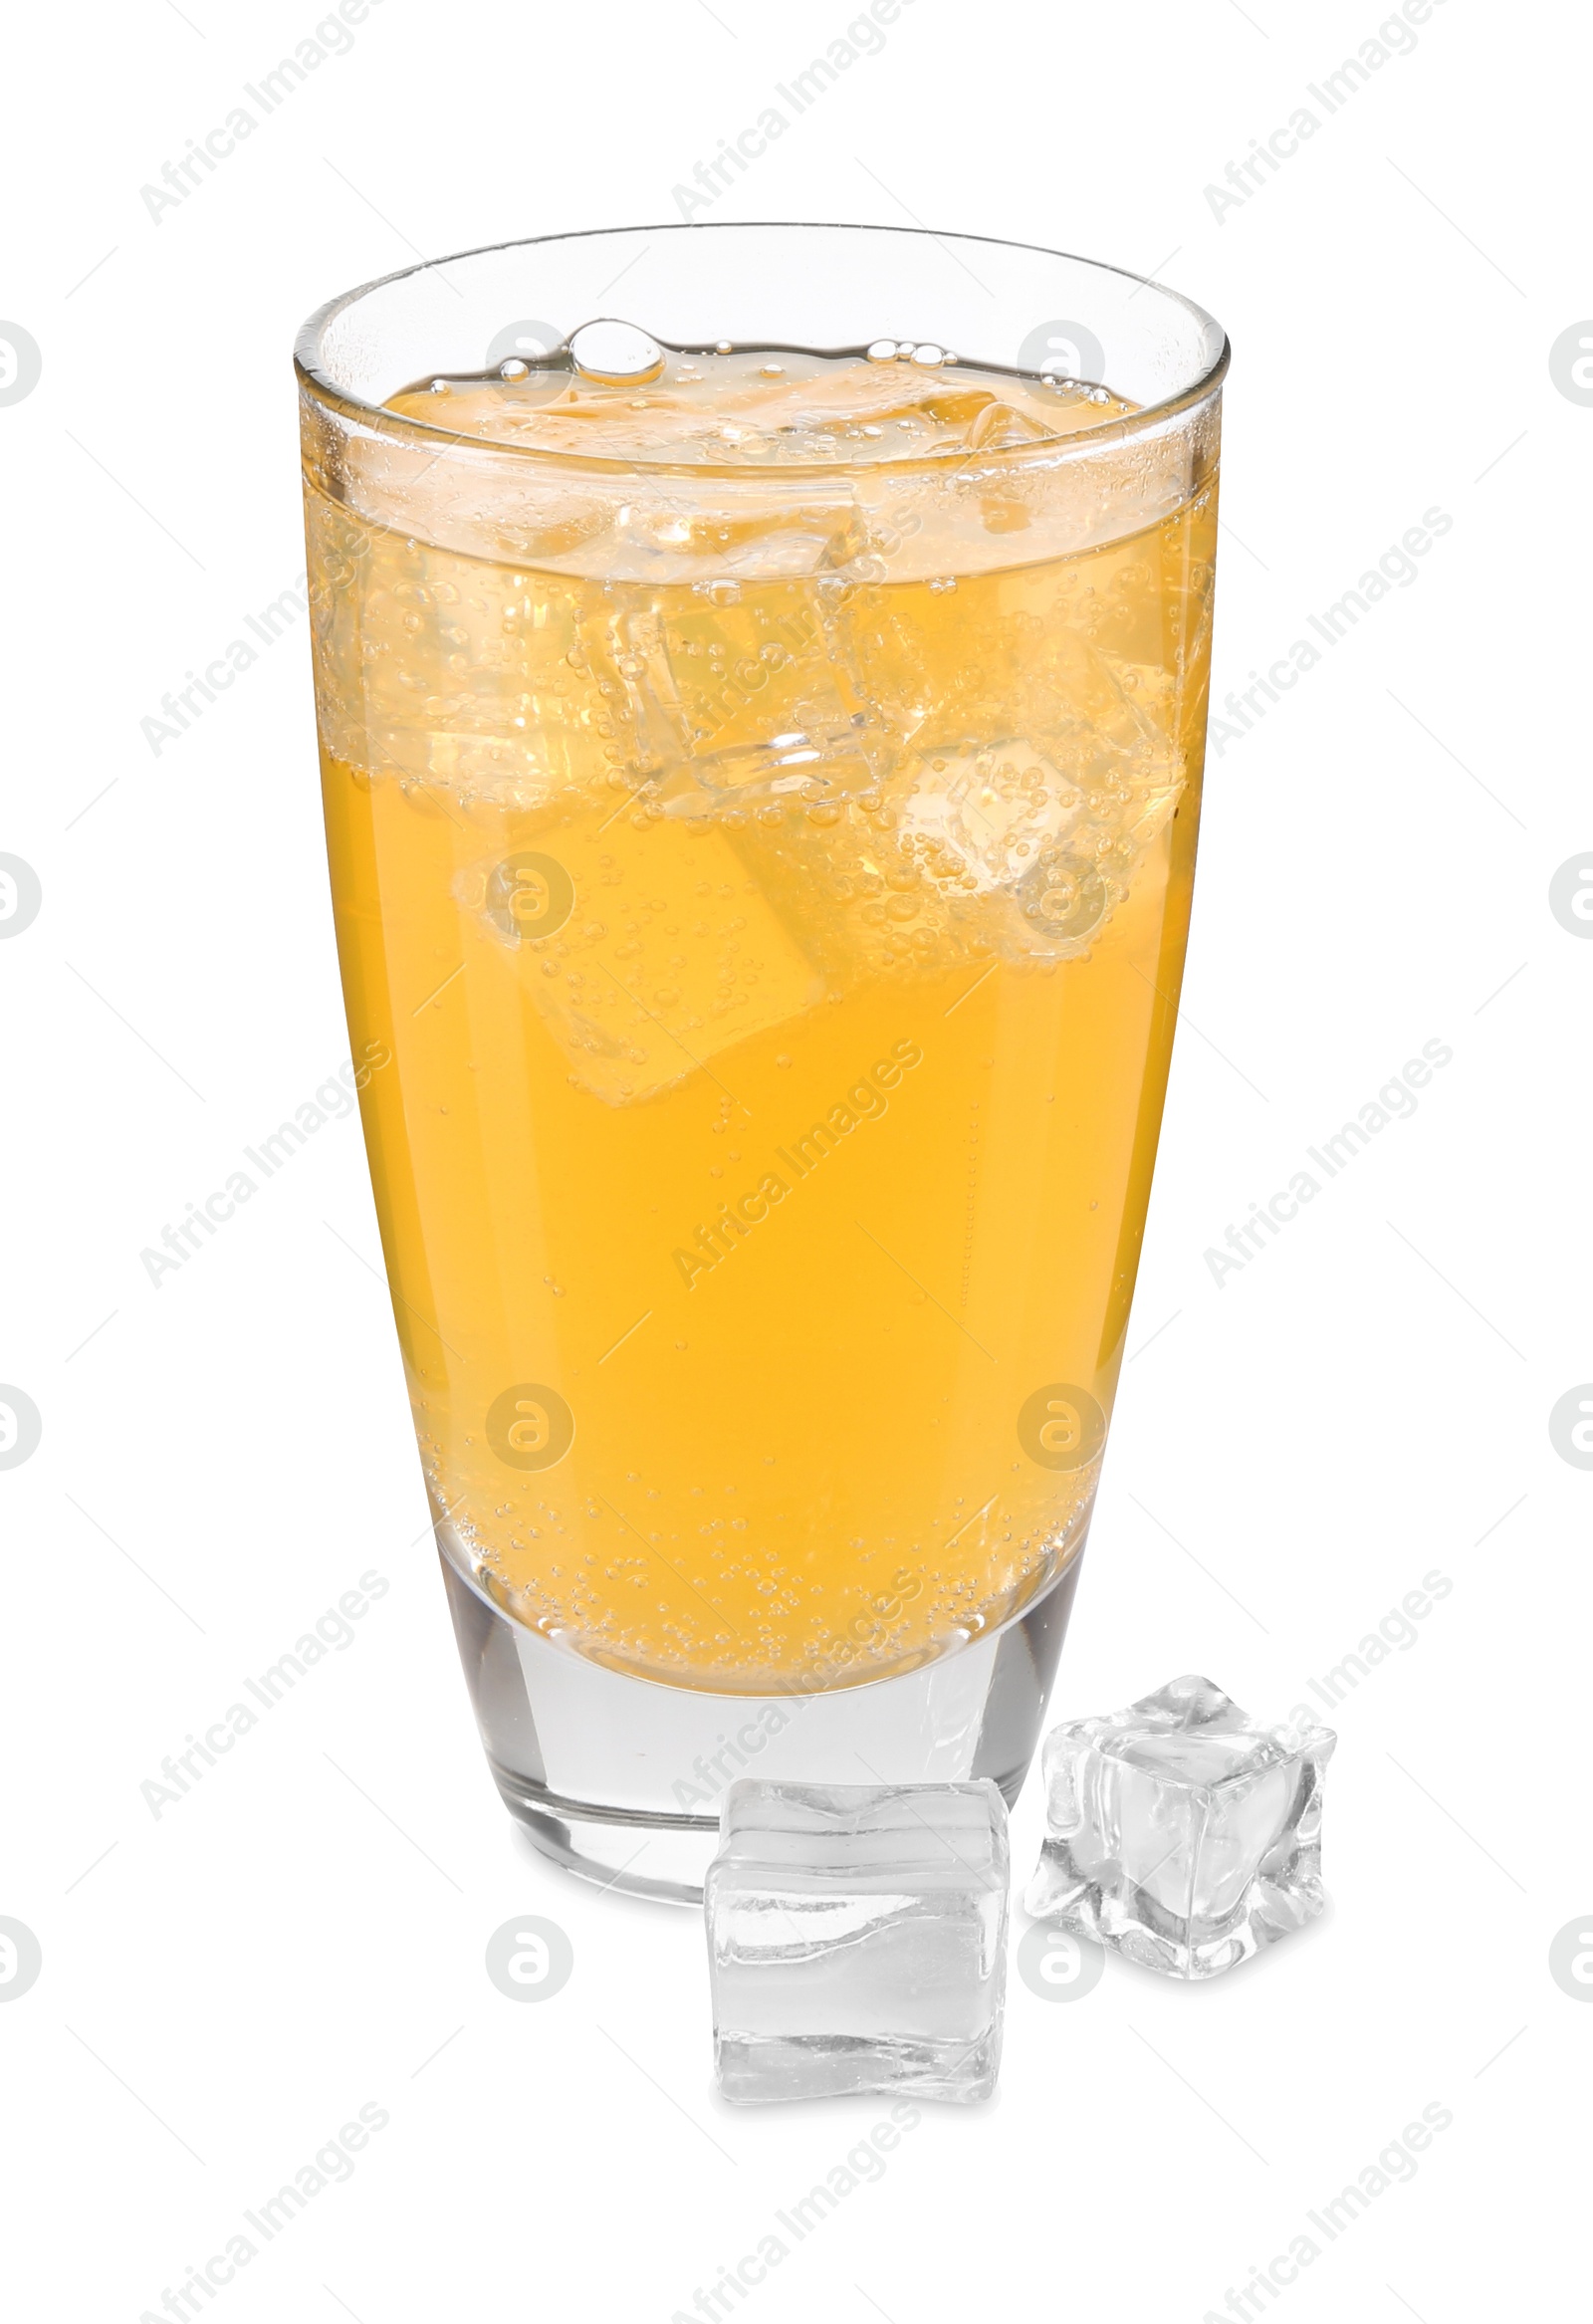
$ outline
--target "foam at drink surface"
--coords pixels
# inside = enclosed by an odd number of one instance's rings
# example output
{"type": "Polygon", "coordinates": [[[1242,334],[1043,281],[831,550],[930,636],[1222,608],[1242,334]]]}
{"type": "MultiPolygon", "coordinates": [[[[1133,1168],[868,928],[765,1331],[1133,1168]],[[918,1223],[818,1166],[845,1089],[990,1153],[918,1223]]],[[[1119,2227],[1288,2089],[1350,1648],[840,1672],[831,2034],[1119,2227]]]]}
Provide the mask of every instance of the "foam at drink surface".
{"type": "Polygon", "coordinates": [[[552,452],[635,462],[725,466],[856,465],[965,454],[1060,437],[1128,415],[1135,407],[1099,383],[961,365],[953,352],[929,342],[875,341],[868,348],[831,351],[783,347],[670,348],[633,325],[601,318],[576,329],[562,347],[531,362],[513,357],[481,373],[434,375],[390,397],[389,410],[466,436],[552,452]]]}

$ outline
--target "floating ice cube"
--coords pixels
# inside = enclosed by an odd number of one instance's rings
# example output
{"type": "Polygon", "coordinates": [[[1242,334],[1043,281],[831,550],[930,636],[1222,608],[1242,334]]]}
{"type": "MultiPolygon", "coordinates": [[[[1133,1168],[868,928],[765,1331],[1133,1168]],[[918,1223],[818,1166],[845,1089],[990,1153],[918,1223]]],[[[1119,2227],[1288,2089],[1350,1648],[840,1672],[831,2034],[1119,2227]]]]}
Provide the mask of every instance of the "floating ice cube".
{"type": "Polygon", "coordinates": [[[900,829],[951,854],[979,894],[1017,887],[1036,865],[1042,849],[1065,838],[1083,812],[1082,796],[1047,759],[1026,742],[1009,740],[975,750],[935,753],[913,771],[901,806],[900,829]]]}
{"type": "Polygon", "coordinates": [[[848,641],[832,621],[825,591],[810,584],[764,584],[746,601],[734,581],[701,585],[683,605],[679,594],[639,606],[593,604],[582,641],[611,703],[623,762],[633,777],[654,779],[666,813],[689,816],[751,806],[793,792],[815,798],[867,790],[894,756],[894,742],[874,710],[848,641]]]}
{"type": "Polygon", "coordinates": [[[811,1786],[743,1780],[732,1785],[723,1806],[720,1847],[704,1886],[718,2073],[724,2096],[740,2104],[903,2090],[966,2103],[991,2095],[1000,2061],[1009,1880],[1007,1810],[992,1781],[901,1786],[811,1786]]]}
{"type": "Polygon", "coordinates": [[[726,833],[706,823],[682,826],[619,799],[616,812],[589,811],[517,823],[522,843],[479,861],[458,875],[454,892],[490,948],[481,964],[482,994],[515,994],[530,1002],[567,1060],[570,1083],[610,1105],[635,1103],[702,1071],[734,1102],[712,1061],[736,1044],[799,1016],[821,998],[822,982],[752,879],[726,833]]]}
{"type": "Polygon", "coordinates": [[[1011,405],[1000,401],[988,401],[973,417],[969,425],[966,439],[970,449],[990,452],[1044,438],[1050,432],[1039,415],[1016,409],[1011,405]]]}
{"type": "Polygon", "coordinates": [[[1189,1978],[1211,1977],[1298,1928],[1321,1912],[1320,1833],[1323,1775],[1337,1738],[1317,1725],[1299,1731],[1256,1724],[1206,1678],[1186,1675],[1113,1715],[1058,1726],[1045,1741],[1043,1759],[1048,1833],[1024,1901],[1027,1910],[1164,1974],[1189,1978]]]}

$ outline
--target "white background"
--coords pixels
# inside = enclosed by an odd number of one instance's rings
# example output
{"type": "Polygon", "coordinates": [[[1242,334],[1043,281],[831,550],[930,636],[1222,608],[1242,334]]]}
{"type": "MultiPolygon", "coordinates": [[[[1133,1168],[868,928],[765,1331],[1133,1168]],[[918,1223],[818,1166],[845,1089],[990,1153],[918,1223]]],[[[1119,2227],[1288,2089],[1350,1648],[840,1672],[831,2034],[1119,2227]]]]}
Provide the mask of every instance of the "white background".
{"type": "MultiPolygon", "coordinates": [[[[1114,1442],[1055,1709],[1081,1717],[1193,1668],[1280,1718],[1435,1567],[1453,1589],[1342,1705],[1326,1809],[1327,1918],[1210,1989],[1185,1989],[1119,1966],[1070,2006],[1013,1987],[1001,2094],[986,2109],[939,2109],[744,2304],[759,2321],[1039,2315],[1195,2323],[1275,2253],[1434,2101],[1454,2123],[1265,2312],[1434,2324],[1558,2310],[1556,2234],[1586,2188],[1572,2119],[1593,2017],[1549,1977],[1550,1939],[1593,1904],[1583,1774],[1589,1475],[1555,1454],[1549,1408],[1592,1373],[1585,1185],[1589,943],[1556,924],[1547,883],[1593,836],[1586,787],[1586,552],[1593,414],[1552,383],[1549,347],[1593,308],[1586,258],[1585,19],[1451,0],[1331,119],[1305,92],[1377,30],[1376,1],[1142,0],[1130,11],[920,1],[705,215],[925,221],[1162,270],[1232,331],[1216,696],[1248,683],[1434,505],[1453,530],[1288,698],[1213,761],[1186,1010],[1114,1442]],[[1202,1255],[1432,1039],[1454,1061],[1260,1256],[1217,1285],[1202,1255]],[[1304,103],[1324,125],[1243,204],[1215,217],[1204,189],[1304,103]]],[[[0,844],[37,868],[44,910],[0,955],[8,1101],[1,1373],[40,1407],[41,1449],[3,1475],[3,1913],[37,1933],[44,1973],[0,2012],[7,2313],[135,2323],[368,2101],[391,2117],[357,2162],[207,2305],[228,2323],[657,2316],[684,2311],[888,2111],[883,2101],[734,2113],[712,2095],[703,1937],[695,1916],[599,1896],[545,1865],[515,1836],[481,1761],[434,1566],[357,1129],[337,1123],[158,1290],[138,1255],[334,1070],[345,1047],[325,886],[304,624],[156,758],[138,725],[302,568],[290,341],[305,312],[374,273],[506,236],[676,216],[672,189],[846,28],[845,1],[434,9],[380,0],[354,38],[157,224],[139,192],[315,27],[315,7],[130,0],[30,16],[14,34],[3,315],[43,348],[41,384],[0,412],[9,692],[0,844]],[[370,1567],[391,1584],[340,1652],[158,1818],[139,1788],[370,1567]],[[527,1910],[569,1932],[576,1968],[559,1996],[517,2007],[487,1982],[486,1937],[527,1910]]],[[[1033,1784],[1014,1824],[1024,1872],[1039,1833],[1033,1784]]]]}

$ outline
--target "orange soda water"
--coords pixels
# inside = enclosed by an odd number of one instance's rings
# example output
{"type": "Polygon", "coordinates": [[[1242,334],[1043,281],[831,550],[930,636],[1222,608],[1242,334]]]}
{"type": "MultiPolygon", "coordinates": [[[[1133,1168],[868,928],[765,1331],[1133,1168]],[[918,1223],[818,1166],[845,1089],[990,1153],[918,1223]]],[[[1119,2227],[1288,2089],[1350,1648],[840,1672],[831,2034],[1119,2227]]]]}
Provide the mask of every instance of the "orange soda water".
{"type": "Polygon", "coordinates": [[[1212,482],[1147,524],[1095,514],[1087,547],[1061,551],[1023,462],[1128,412],[1107,388],[977,371],[934,349],[840,353],[662,349],[648,377],[589,375],[569,359],[416,386],[390,409],[586,472],[736,470],[741,515],[709,543],[652,512],[645,559],[582,527],[578,496],[536,560],[454,548],[448,510],[384,527],[313,484],[309,522],[329,840],[342,978],[355,1052],[388,1057],[361,1094],[378,1213],[423,1463],[444,1538],[505,1613],[608,1667],[677,1685],[766,1694],[793,1683],[843,1685],[905,1672],[1019,1611],[1082,1545],[1114,1392],[1157,1146],[1189,914],[1205,713],[1216,513],[1212,482]],[[937,513],[936,477],[988,465],[977,554],[937,513]],[[838,515],[833,477],[845,465],[862,485],[838,515]]]}

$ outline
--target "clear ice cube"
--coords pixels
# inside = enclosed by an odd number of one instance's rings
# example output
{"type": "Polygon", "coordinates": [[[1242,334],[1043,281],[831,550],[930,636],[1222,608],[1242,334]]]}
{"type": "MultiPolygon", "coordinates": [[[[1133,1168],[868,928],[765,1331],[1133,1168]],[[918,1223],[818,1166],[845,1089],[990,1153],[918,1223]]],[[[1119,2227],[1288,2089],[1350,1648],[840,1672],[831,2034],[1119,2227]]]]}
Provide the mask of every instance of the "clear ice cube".
{"type": "Polygon", "coordinates": [[[1046,1739],[1042,1757],[1048,1832],[1024,1901],[1027,1911],[1167,1975],[1192,1979],[1215,1975],[1298,1928],[1321,1912],[1320,1833],[1324,1771],[1337,1738],[1324,1727],[1265,1726],[1252,1719],[1206,1678],[1191,1675],[1173,1681],[1119,1713],[1058,1726],[1046,1739]]]}
{"type": "Polygon", "coordinates": [[[533,844],[486,856],[457,877],[454,891],[490,948],[482,969],[484,993],[507,978],[530,1001],[567,1059],[571,1083],[613,1107],[643,1101],[700,1070],[716,1081],[727,1104],[737,1105],[739,1095],[721,1079],[713,1060],[743,1041],[799,1017],[822,997],[822,982],[741,862],[729,835],[708,821],[683,826],[630,806],[624,799],[601,823],[589,811],[519,825],[533,844]]]}
{"type": "Polygon", "coordinates": [[[992,2094],[1000,2064],[1009,1883],[1008,1811],[992,1781],[891,1786],[815,1786],[742,1780],[732,1786],[723,1805],[720,1848],[704,1884],[717,2070],[724,2096],[740,2104],[907,2090],[926,2098],[972,2103],[992,2094]]]}
{"type": "Polygon", "coordinates": [[[1066,838],[1084,811],[1083,795],[1026,741],[1005,741],[983,747],[936,753],[916,769],[901,808],[900,828],[907,837],[928,841],[955,859],[975,893],[1016,888],[1036,866],[1042,850],[1066,838]]]}
{"type": "Polygon", "coordinates": [[[584,646],[609,702],[625,764],[636,779],[654,782],[666,813],[678,817],[743,809],[787,795],[845,796],[868,789],[895,759],[895,740],[872,707],[863,675],[818,583],[765,583],[745,598],[737,581],[699,583],[689,598],[611,607],[598,598],[585,624],[584,646]]]}

